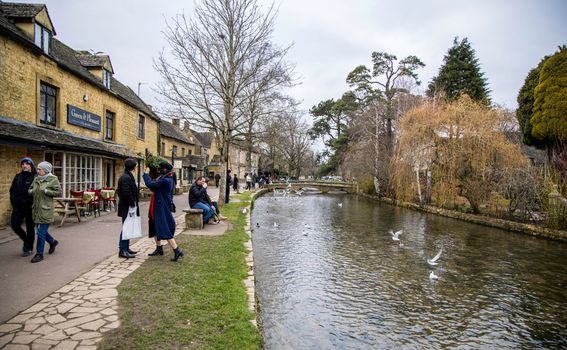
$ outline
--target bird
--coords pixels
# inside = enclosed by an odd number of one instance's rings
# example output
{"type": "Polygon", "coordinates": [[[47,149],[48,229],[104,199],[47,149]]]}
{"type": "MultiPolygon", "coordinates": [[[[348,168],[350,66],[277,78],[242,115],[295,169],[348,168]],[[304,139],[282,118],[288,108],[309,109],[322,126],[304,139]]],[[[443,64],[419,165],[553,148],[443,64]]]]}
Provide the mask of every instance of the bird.
{"type": "Polygon", "coordinates": [[[336,204],[339,205],[337,206],[342,208],[343,204],[341,203],[336,204]]]}
{"type": "Polygon", "coordinates": [[[279,227],[279,224],[276,222],[275,221],[273,225],[275,228],[279,227]]]}
{"type": "Polygon", "coordinates": [[[247,212],[247,208],[244,208],[242,211],[243,214],[246,214],[247,212]]]}
{"type": "Polygon", "coordinates": [[[439,259],[442,253],[442,249],[440,249],[440,250],[436,256],[431,259],[427,259],[428,264],[431,264],[429,265],[434,266],[438,264],[437,260],[439,259]]]}
{"type": "Polygon", "coordinates": [[[439,277],[433,272],[435,271],[431,271],[429,275],[430,280],[438,279],[439,277]]]}
{"type": "Polygon", "coordinates": [[[400,240],[399,236],[403,233],[403,230],[396,231],[395,233],[391,230],[389,231],[392,236],[392,238],[394,241],[398,241],[400,240]]]}
{"type": "Polygon", "coordinates": [[[305,231],[303,231],[303,234],[304,236],[308,236],[308,233],[305,231]]]}
{"type": "Polygon", "coordinates": [[[259,223],[256,223],[256,227],[259,228],[260,227],[259,223]]]}
{"type": "Polygon", "coordinates": [[[308,224],[306,224],[304,225],[305,229],[310,229],[310,225],[308,224]]]}

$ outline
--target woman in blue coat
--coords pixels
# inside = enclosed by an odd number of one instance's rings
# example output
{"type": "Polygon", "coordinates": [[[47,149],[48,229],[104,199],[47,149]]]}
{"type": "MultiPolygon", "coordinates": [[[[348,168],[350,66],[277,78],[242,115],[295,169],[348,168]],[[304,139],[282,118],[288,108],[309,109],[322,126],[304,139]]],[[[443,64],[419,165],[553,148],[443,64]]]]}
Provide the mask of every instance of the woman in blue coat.
{"type": "Polygon", "coordinates": [[[174,251],[174,256],[170,261],[176,261],[184,255],[183,251],[178,247],[175,241],[174,236],[176,225],[171,210],[172,209],[173,197],[172,193],[174,184],[171,164],[164,161],[159,164],[158,170],[160,175],[155,181],[150,178],[149,173],[149,168],[146,168],[143,177],[145,184],[152,192],[150,203],[150,208],[149,212],[150,220],[154,224],[156,236],[156,251],[149,255],[163,255],[163,248],[160,243],[160,240],[167,240],[174,251]]]}

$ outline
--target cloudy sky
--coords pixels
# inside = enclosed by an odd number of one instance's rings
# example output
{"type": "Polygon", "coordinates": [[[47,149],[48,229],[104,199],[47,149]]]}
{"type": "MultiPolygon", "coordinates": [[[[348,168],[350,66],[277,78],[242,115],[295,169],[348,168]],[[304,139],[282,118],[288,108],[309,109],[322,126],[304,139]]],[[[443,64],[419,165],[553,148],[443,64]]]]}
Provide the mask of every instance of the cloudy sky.
{"type": "MultiPolygon", "coordinates": [[[[468,38],[475,50],[490,87],[493,101],[515,109],[517,93],[530,69],[536,66],[542,57],[555,51],[558,45],[567,44],[567,0],[438,0],[430,1],[410,0],[402,1],[362,0],[275,0],[279,10],[274,35],[274,42],[282,46],[294,43],[287,59],[295,64],[301,83],[289,93],[303,101],[302,107],[307,110],[321,100],[340,97],[348,88],[344,78],[355,67],[361,64],[370,65],[370,56],[373,51],[384,51],[395,55],[400,59],[408,55],[417,55],[427,66],[418,71],[422,91],[437,72],[455,36],[468,38]]],[[[149,104],[158,105],[151,87],[161,78],[154,70],[152,61],[162,49],[167,49],[162,32],[165,26],[165,19],[179,13],[192,14],[193,0],[170,0],[164,1],[136,0],[103,0],[91,1],[45,0],[57,33],[57,38],[73,48],[100,51],[110,55],[115,72],[115,77],[136,91],[141,81],[140,95],[149,104]]],[[[269,0],[259,0],[265,5],[269,0]]]]}

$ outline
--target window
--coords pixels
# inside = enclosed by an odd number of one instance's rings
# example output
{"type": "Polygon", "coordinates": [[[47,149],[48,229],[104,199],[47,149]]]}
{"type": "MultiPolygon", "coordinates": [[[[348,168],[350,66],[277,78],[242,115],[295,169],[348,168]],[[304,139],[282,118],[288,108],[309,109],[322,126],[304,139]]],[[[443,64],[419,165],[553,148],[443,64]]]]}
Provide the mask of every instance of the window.
{"type": "Polygon", "coordinates": [[[50,31],[44,27],[37,23],[35,23],[35,39],[34,41],[36,46],[40,47],[46,54],[49,54],[50,39],[51,35],[50,31]]]}
{"type": "Polygon", "coordinates": [[[106,111],[106,115],[105,132],[105,140],[113,140],[113,130],[114,126],[115,114],[109,111],[106,111]]]}
{"type": "Polygon", "coordinates": [[[188,150],[188,155],[192,155],[192,150],[188,150]]]}
{"type": "Polygon", "coordinates": [[[101,162],[101,158],[98,157],[88,156],[81,154],[74,154],[66,153],[66,167],[65,171],[66,187],[66,191],[82,191],[93,188],[98,189],[100,186],[100,181],[101,171],[100,166],[101,162]]]}
{"type": "Polygon", "coordinates": [[[138,124],[138,138],[140,139],[144,139],[145,137],[145,117],[141,115],[139,115],[138,124]]]}
{"type": "Polygon", "coordinates": [[[40,123],[56,126],[56,108],[57,94],[57,90],[53,87],[41,82],[40,85],[40,123]]]}
{"type": "Polygon", "coordinates": [[[165,155],[165,151],[166,149],[165,144],[163,141],[161,144],[161,155],[165,155]]]}
{"type": "Polygon", "coordinates": [[[177,146],[173,145],[175,146],[172,146],[172,154],[173,156],[177,156],[177,146]]]}
{"type": "Polygon", "coordinates": [[[104,69],[103,70],[103,84],[106,88],[110,89],[111,85],[111,76],[110,72],[104,69]]]}
{"type": "Polygon", "coordinates": [[[185,148],[182,147],[182,152],[181,156],[184,157],[185,155],[185,148]]]}

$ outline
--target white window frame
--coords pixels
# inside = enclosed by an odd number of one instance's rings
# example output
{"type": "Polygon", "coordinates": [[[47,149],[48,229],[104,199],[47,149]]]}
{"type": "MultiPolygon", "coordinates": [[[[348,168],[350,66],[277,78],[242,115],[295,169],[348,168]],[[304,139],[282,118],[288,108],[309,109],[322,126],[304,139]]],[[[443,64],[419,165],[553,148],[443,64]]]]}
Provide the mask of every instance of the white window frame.
{"type": "Polygon", "coordinates": [[[39,47],[47,54],[49,54],[50,44],[51,32],[46,28],[40,24],[36,22],[34,24],[34,41],[35,45],[39,47]]]}

